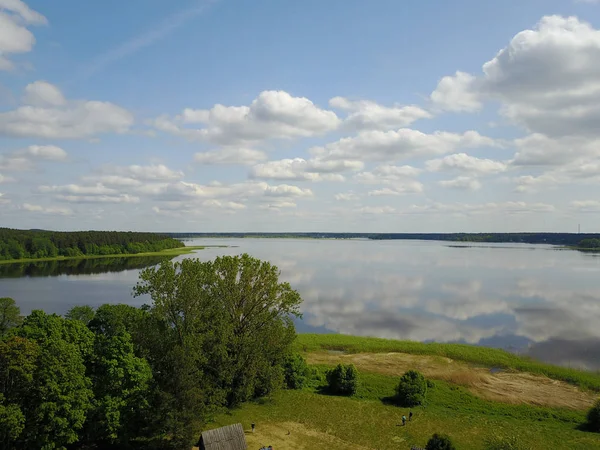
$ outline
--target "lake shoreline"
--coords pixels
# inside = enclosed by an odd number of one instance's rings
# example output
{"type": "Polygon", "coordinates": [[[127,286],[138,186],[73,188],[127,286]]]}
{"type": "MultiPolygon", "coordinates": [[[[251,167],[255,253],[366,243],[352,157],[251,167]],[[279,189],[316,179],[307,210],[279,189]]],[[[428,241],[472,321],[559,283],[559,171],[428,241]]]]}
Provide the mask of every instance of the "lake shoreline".
{"type": "Polygon", "coordinates": [[[192,253],[198,250],[203,250],[207,248],[225,248],[228,246],[201,245],[203,246],[190,246],[174,248],[155,252],[130,253],[120,254],[98,255],[66,256],[39,258],[28,258],[5,260],[0,260],[0,265],[5,264],[27,263],[60,261],[79,260],[93,259],[116,258],[132,258],[139,257],[162,256],[167,256],[172,257],[192,253]]]}

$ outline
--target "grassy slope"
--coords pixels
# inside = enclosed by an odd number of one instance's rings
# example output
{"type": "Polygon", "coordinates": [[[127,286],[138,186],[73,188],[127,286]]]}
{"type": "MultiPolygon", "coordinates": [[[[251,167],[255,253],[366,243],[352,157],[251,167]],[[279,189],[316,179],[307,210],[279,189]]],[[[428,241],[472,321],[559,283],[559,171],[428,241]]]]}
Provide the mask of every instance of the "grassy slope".
{"type": "Polygon", "coordinates": [[[272,445],[274,440],[286,441],[286,433],[260,435],[262,424],[300,423],[307,429],[337,437],[348,444],[338,448],[348,448],[351,444],[373,449],[408,449],[412,445],[424,446],[428,438],[435,432],[444,432],[451,436],[459,449],[482,449],[484,440],[494,433],[517,436],[521,442],[533,449],[600,449],[600,435],[579,431],[578,427],[585,419],[585,413],[563,409],[508,405],[479,399],[462,388],[439,382],[429,391],[427,406],[413,409],[414,419],[404,427],[399,426],[402,415],[408,415],[408,409],[386,404],[385,399],[393,394],[398,378],[381,375],[361,373],[361,384],[358,394],[352,398],[335,397],[319,394],[316,389],[310,388],[300,391],[281,391],[268,400],[249,404],[217,418],[210,428],[241,422],[248,429],[251,422],[257,423],[257,434],[251,436],[252,442],[262,445],[272,445]]]}
{"type": "Polygon", "coordinates": [[[367,338],[341,335],[307,334],[299,334],[296,343],[296,350],[303,352],[330,350],[338,350],[353,353],[365,352],[369,353],[398,352],[422,355],[433,355],[445,357],[487,367],[498,367],[548,376],[553,379],[565,381],[582,388],[600,392],[600,374],[561,367],[554,366],[523,357],[498,349],[459,344],[424,343],[408,341],[399,341],[375,338],[367,338]]]}
{"type": "Polygon", "coordinates": [[[185,247],[181,247],[155,252],[147,252],[132,254],[122,254],[100,255],[87,255],[72,257],[67,257],[63,256],[43,258],[31,258],[7,260],[0,260],[0,264],[23,263],[52,261],[73,260],[89,259],[110,258],[133,257],[162,256],[176,256],[193,252],[193,251],[205,249],[207,247],[216,247],[214,246],[189,246],[185,247]]]}

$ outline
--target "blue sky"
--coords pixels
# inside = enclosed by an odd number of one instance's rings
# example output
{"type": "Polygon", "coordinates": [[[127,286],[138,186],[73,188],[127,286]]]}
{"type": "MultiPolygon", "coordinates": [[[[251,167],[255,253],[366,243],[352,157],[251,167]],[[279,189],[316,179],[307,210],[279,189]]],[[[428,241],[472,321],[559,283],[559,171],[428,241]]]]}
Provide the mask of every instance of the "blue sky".
{"type": "Polygon", "coordinates": [[[576,231],[597,231],[600,227],[600,20],[600,3],[565,0],[530,0],[497,2],[357,0],[303,1],[257,0],[86,2],[67,0],[59,2],[0,0],[0,226],[60,229],[119,229],[169,231],[576,231]]]}

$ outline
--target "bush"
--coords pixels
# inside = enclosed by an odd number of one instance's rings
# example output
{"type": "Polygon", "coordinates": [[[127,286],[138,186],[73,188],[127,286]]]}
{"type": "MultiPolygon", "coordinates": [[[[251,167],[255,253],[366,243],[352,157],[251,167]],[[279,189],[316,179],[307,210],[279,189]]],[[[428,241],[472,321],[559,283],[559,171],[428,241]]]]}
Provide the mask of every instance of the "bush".
{"type": "Polygon", "coordinates": [[[495,435],[485,440],[485,450],[525,450],[528,448],[521,444],[516,436],[501,436],[495,435]]]}
{"type": "Polygon", "coordinates": [[[284,380],[285,386],[289,389],[302,389],[307,383],[310,372],[305,360],[301,355],[297,354],[287,355],[283,366],[284,372],[284,380]]]}
{"type": "Polygon", "coordinates": [[[589,411],[587,415],[587,426],[590,431],[600,432],[600,399],[598,399],[594,405],[589,411]]]}
{"type": "Polygon", "coordinates": [[[457,450],[450,438],[446,435],[435,433],[429,440],[426,445],[425,450],[457,450]]]}
{"type": "Polygon", "coordinates": [[[354,365],[347,365],[339,364],[337,367],[327,372],[327,380],[329,391],[334,394],[341,395],[353,395],[357,392],[358,386],[358,372],[354,365]]]}
{"type": "Polygon", "coordinates": [[[401,406],[410,407],[424,404],[428,385],[426,380],[421,373],[413,370],[408,371],[401,377],[400,382],[396,390],[397,394],[396,399],[401,406]]]}

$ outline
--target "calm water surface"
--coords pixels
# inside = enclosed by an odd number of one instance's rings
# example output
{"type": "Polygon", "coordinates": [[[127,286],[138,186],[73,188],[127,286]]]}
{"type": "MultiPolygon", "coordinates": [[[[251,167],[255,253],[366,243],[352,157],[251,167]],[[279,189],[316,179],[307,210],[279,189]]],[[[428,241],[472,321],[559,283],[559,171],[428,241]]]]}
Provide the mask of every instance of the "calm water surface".
{"type": "MultiPolygon", "coordinates": [[[[302,310],[304,317],[298,324],[298,331],[331,332],[425,341],[460,342],[503,348],[528,354],[552,363],[598,370],[600,366],[600,257],[573,251],[558,251],[549,246],[513,245],[506,244],[453,247],[446,243],[423,241],[246,239],[212,240],[190,240],[187,245],[220,244],[235,246],[228,248],[211,248],[177,258],[197,257],[204,260],[220,255],[233,255],[245,252],[276,264],[281,270],[283,279],[289,281],[304,299],[302,310]]],[[[158,261],[129,258],[111,263],[73,263],[0,266],[0,297],[13,297],[26,315],[34,308],[63,314],[74,304],[127,303],[137,305],[150,302],[148,298],[132,298],[131,293],[141,267],[154,264],[158,261]]]]}

